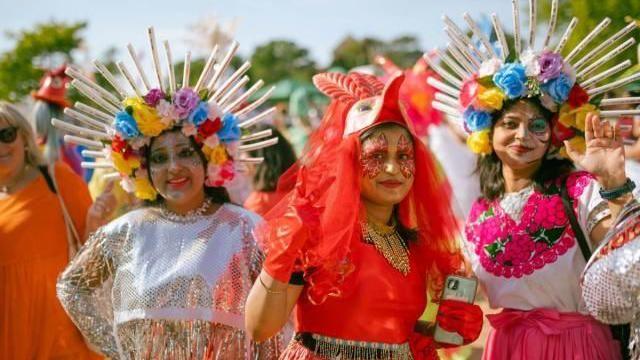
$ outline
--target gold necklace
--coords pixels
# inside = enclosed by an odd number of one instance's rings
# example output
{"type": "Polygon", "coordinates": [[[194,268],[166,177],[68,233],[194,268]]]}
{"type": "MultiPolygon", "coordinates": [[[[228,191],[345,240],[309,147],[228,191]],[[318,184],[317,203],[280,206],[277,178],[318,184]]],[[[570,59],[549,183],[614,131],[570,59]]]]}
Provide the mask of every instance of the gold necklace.
{"type": "Polygon", "coordinates": [[[362,224],[362,228],[364,241],[374,245],[376,249],[380,252],[390,265],[406,276],[410,272],[409,250],[405,242],[398,233],[395,224],[390,226],[367,221],[362,224]]]}

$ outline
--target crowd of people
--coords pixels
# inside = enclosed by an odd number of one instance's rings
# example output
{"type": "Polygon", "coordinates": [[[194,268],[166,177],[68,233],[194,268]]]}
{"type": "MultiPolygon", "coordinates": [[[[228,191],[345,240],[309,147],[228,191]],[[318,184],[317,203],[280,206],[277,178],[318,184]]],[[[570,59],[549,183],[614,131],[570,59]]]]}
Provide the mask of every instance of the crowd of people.
{"type": "Polygon", "coordinates": [[[287,360],[438,359],[443,351],[477,342],[483,328],[490,328],[482,359],[640,359],[639,242],[640,205],[634,197],[639,142],[637,72],[606,83],[625,67],[605,68],[606,61],[618,53],[610,48],[636,27],[631,25],[600,44],[592,44],[597,28],[571,51],[564,49],[571,25],[551,47],[553,26],[542,44],[536,44],[535,15],[525,42],[521,40],[518,9],[514,9],[514,43],[509,45],[497,17],[493,23],[497,44],[491,43],[466,14],[472,37],[445,16],[446,31],[451,41],[446,52],[427,53],[412,72],[398,72],[384,59],[387,74],[381,77],[360,72],[316,74],[312,82],[330,101],[310,133],[303,131],[304,147],[293,146],[266,95],[250,100],[263,84],[261,80],[245,91],[247,65],[230,69],[237,43],[215,45],[201,73],[191,74],[188,61],[179,80],[174,73],[169,45],[165,43],[167,68],[162,68],[153,27],[148,30],[153,72],[149,77],[133,52],[134,72],[120,62],[118,76],[96,61],[96,71],[112,86],[106,89],[71,65],[48,71],[33,96],[33,111],[27,117],[13,104],[0,101],[0,359],[283,359],[287,360]],[[414,92],[432,96],[428,113],[410,102],[414,92]],[[473,300],[477,282],[493,313],[487,315],[473,300]],[[65,95],[69,83],[86,98],[72,105],[65,95]],[[429,303],[438,304],[435,317],[424,316],[429,303]]]}

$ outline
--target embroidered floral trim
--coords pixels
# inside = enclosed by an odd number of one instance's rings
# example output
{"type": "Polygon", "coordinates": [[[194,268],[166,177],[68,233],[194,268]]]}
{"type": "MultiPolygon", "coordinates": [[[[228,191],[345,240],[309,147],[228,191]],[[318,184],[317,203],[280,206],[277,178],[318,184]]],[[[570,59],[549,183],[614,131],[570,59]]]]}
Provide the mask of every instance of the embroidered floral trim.
{"type": "MultiPolygon", "coordinates": [[[[467,239],[475,245],[475,252],[485,270],[497,276],[519,278],[525,275],[529,275],[548,264],[553,263],[577,243],[563,207],[560,191],[561,178],[545,186],[545,193],[536,188],[522,204],[520,219],[514,219],[501,207],[499,199],[490,202],[482,199],[475,203],[472,209],[466,229],[467,239]]],[[[569,197],[575,200],[582,194],[592,177],[583,171],[570,175],[566,182],[569,197]]],[[[578,202],[574,201],[574,209],[578,202]]]]}

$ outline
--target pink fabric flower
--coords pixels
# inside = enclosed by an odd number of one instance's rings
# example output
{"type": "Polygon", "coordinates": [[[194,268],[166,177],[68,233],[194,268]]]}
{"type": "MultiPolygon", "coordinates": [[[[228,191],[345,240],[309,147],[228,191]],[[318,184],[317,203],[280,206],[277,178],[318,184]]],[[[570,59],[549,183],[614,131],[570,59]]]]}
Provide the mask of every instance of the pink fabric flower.
{"type": "Polygon", "coordinates": [[[175,108],[175,111],[179,119],[186,118],[197,105],[200,101],[199,97],[192,89],[188,88],[182,88],[176,92],[173,98],[173,104],[175,108]]]}
{"type": "Polygon", "coordinates": [[[546,82],[559,76],[563,67],[564,63],[562,58],[559,54],[552,52],[545,52],[540,56],[539,60],[540,72],[537,78],[542,82],[546,82]]]}

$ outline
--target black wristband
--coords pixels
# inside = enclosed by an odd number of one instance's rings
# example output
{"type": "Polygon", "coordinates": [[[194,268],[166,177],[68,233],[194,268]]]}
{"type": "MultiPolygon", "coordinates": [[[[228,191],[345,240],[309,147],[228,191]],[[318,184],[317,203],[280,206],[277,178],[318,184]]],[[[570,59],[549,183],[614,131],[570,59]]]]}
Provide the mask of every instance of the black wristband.
{"type": "Polygon", "coordinates": [[[606,200],[614,200],[628,193],[630,193],[635,189],[636,185],[631,179],[627,178],[626,182],[622,186],[611,189],[606,190],[601,188],[599,191],[601,197],[606,200]]]}
{"type": "Polygon", "coordinates": [[[293,272],[289,280],[289,284],[292,285],[305,285],[304,276],[304,272],[300,271],[298,272],[293,272]]]}

